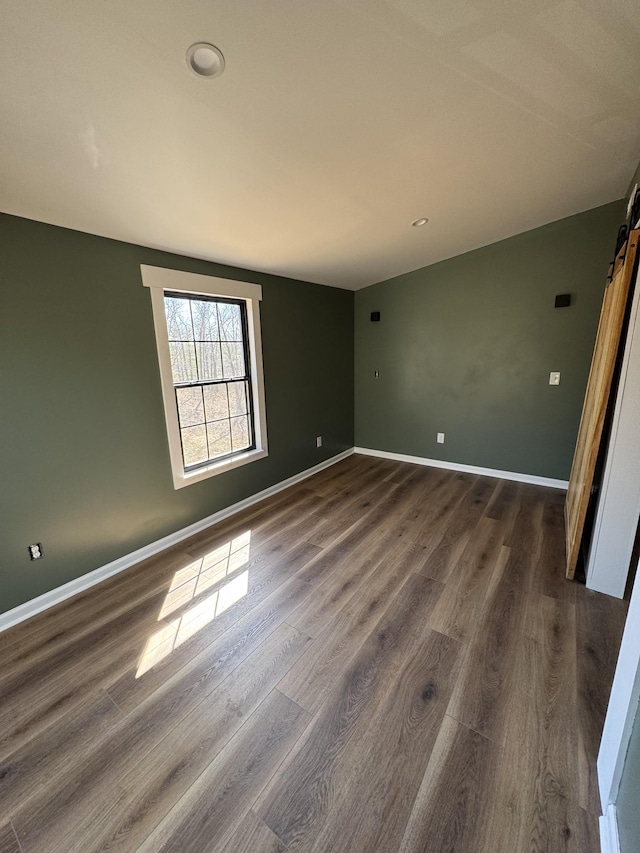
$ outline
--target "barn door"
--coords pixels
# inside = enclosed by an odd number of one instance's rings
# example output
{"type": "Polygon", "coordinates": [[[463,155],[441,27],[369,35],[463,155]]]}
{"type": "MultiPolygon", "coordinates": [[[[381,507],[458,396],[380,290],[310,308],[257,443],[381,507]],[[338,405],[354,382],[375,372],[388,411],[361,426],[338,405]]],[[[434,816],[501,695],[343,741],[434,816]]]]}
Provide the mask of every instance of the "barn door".
{"type": "Polygon", "coordinates": [[[640,231],[634,229],[618,254],[609,272],[603,302],[570,478],[565,507],[567,554],[567,578],[573,578],[576,568],[608,402],[622,330],[640,231]]]}

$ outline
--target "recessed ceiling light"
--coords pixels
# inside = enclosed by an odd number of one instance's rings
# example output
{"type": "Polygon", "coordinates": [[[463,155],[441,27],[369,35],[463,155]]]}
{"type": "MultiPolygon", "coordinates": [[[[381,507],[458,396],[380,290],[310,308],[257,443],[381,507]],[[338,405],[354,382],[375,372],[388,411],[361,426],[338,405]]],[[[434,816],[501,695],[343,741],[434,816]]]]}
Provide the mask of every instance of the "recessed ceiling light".
{"type": "Polygon", "coordinates": [[[186,62],[191,71],[198,76],[208,78],[212,78],[220,75],[224,71],[225,65],[224,57],[221,51],[213,45],[208,43],[195,43],[188,48],[186,55],[186,62]]]}
{"type": "Polygon", "coordinates": [[[426,218],[419,218],[411,222],[411,226],[414,227],[419,227],[423,226],[427,224],[429,220],[426,218]]]}

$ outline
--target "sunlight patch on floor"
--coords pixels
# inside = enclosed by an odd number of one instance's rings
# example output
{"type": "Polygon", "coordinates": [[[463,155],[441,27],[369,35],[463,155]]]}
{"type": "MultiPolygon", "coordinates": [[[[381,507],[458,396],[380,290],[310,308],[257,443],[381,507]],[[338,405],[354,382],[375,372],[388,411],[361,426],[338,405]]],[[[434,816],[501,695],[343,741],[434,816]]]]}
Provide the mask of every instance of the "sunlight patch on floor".
{"type": "Polygon", "coordinates": [[[222,545],[177,571],[173,579],[157,620],[163,619],[201,594],[227,576],[232,574],[249,562],[251,530],[222,545]]]}
{"type": "MultiPolygon", "coordinates": [[[[140,660],[136,674],[138,678],[169,655],[174,650],[248,593],[249,571],[245,570],[213,592],[187,609],[181,616],[172,618],[149,637],[140,660]]],[[[185,605],[210,588],[248,563],[250,554],[251,530],[239,536],[176,571],[158,618],[163,619],[185,605]]]]}

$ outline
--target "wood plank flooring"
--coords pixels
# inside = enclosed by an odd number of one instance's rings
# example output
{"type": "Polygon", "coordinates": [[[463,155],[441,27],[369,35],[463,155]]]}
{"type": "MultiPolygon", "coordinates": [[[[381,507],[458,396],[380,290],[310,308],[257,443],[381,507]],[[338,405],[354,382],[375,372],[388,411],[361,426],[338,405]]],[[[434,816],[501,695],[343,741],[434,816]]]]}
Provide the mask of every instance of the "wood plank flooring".
{"type": "Polygon", "coordinates": [[[355,455],[0,636],[0,853],[93,853],[99,851],[201,853],[397,853],[598,853],[598,798],[595,759],[627,606],[564,579],[563,493],[555,490],[355,455]]]}

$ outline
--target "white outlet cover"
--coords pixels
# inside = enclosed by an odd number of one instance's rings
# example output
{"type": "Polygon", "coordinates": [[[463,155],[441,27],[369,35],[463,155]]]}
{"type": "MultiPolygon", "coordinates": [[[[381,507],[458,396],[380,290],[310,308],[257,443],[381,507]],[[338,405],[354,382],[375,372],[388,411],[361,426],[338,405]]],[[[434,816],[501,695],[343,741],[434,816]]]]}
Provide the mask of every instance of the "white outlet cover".
{"type": "Polygon", "coordinates": [[[445,434],[440,432],[438,433],[437,434],[437,443],[441,444],[445,443],[445,434]]]}
{"type": "Polygon", "coordinates": [[[551,372],[549,376],[549,385],[559,386],[560,382],[560,376],[561,376],[560,372],[551,372]]]}
{"type": "Polygon", "coordinates": [[[323,447],[322,446],[322,436],[317,436],[316,440],[316,444],[317,448],[323,447]]]}

